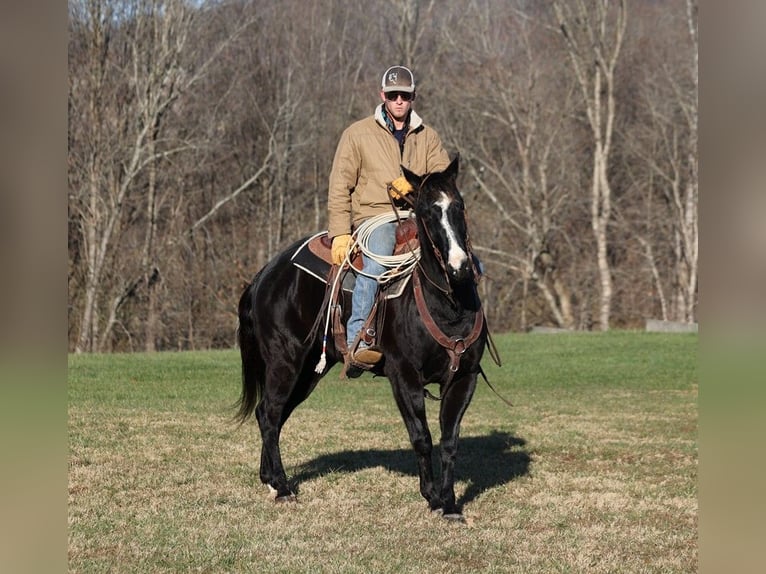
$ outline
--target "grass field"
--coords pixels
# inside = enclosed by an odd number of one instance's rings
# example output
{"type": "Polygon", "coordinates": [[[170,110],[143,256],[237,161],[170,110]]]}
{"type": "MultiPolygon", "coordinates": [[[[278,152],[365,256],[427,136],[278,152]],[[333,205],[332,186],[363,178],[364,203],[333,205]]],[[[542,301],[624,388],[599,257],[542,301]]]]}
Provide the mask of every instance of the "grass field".
{"type": "MultiPolygon", "coordinates": [[[[513,334],[494,337],[505,365],[498,369],[487,355],[483,364],[494,387],[515,404],[510,409],[481,382],[463,423],[456,473],[456,492],[468,523],[455,524],[431,515],[419,493],[414,458],[386,378],[339,379],[337,370],[330,373],[287,423],[282,436],[283,456],[290,478],[298,485],[299,503],[276,506],[258,479],[259,438],[253,423],[239,428],[232,421],[240,383],[238,351],[116,355],[69,356],[69,567],[71,572],[436,573],[503,572],[547,573],[558,572],[695,572],[697,568],[697,335],[615,332],[603,334],[513,334]]],[[[428,402],[432,434],[438,439],[438,404],[428,402]]]]}

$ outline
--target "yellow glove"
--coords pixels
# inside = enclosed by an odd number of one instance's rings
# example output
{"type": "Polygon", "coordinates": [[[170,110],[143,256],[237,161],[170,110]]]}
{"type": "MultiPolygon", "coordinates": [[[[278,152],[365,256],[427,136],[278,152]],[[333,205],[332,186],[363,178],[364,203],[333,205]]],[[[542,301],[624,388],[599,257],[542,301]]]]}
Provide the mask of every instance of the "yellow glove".
{"type": "Polygon", "coordinates": [[[388,187],[388,191],[390,195],[394,199],[399,199],[405,195],[413,191],[413,187],[411,185],[404,176],[400,176],[391,182],[388,187]]]}
{"type": "Polygon", "coordinates": [[[333,237],[331,251],[333,264],[339,265],[342,264],[345,259],[351,240],[351,234],[344,234],[333,237]]]}

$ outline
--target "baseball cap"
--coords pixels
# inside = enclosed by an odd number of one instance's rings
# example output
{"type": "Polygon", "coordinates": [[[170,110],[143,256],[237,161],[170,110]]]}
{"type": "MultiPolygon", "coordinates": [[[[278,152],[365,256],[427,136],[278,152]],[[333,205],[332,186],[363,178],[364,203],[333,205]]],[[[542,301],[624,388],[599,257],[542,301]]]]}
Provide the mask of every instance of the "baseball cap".
{"type": "Polygon", "coordinates": [[[406,67],[397,65],[388,68],[383,75],[381,82],[381,88],[383,92],[404,92],[413,93],[415,90],[415,85],[414,76],[410,70],[406,67]]]}

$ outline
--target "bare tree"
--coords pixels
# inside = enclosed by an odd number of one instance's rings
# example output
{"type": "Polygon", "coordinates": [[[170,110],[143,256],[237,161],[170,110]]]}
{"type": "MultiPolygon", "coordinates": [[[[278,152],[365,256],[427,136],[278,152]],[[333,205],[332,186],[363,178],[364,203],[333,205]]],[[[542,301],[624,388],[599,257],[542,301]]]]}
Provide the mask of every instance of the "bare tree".
{"type": "Polygon", "coordinates": [[[435,0],[387,0],[393,10],[391,12],[398,24],[392,29],[396,30],[396,37],[391,39],[392,43],[396,46],[396,63],[412,67],[421,61],[422,41],[425,35],[434,31],[429,28],[427,21],[438,6],[435,0]]]}
{"type": "Polygon", "coordinates": [[[157,185],[157,162],[189,148],[184,142],[160,145],[163,126],[174,102],[200,79],[220,52],[222,45],[196,62],[188,53],[194,53],[189,37],[198,11],[182,0],[139,0],[116,2],[101,0],[84,0],[70,4],[74,40],[75,70],[70,76],[70,122],[81,121],[83,125],[70,127],[70,133],[76,133],[86,151],[69,173],[74,197],[70,205],[83,237],[86,269],[83,304],[76,352],[104,350],[109,334],[117,322],[118,311],[142,282],[149,291],[148,319],[145,326],[146,348],[153,350],[156,304],[152,290],[158,279],[156,242],[159,193],[157,185]],[[104,279],[108,263],[114,264],[116,246],[130,219],[136,218],[133,196],[144,185],[144,237],[139,252],[140,263],[133,271],[124,267],[107,303],[102,301],[109,291],[104,279]],[[105,309],[108,317],[103,322],[99,320],[99,309],[105,309]]]}
{"type": "Polygon", "coordinates": [[[489,240],[497,246],[476,244],[475,248],[493,263],[509,269],[521,278],[520,329],[527,329],[530,286],[541,295],[555,324],[567,328],[573,328],[572,296],[557,259],[558,236],[562,231],[563,207],[572,199],[563,178],[567,163],[563,160],[566,144],[571,91],[565,86],[558,88],[554,83],[560,75],[559,63],[542,40],[547,33],[537,15],[526,11],[523,3],[498,5],[474,1],[460,17],[468,16],[475,30],[473,35],[464,34],[462,29],[446,26],[443,33],[451,54],[462,54],[458,64],[464,73],[453,73],[444,112],[460,108],[464,117],[459,121],[441,115],[449,142],[462,154],[464,169],[471,183],[493,209],[492,219],[502,228],[505,241],[489,240]]]}
{"type": "Polygon", "coordinates": [[[695,322],[697,295],[699,226],[698,221],[698,164],[697,160],[698,122],[697,92],[698,88],[697,62],[698,46],[695,1],[686,0],[686,18],[665,18],[668,34],[662,36],[666,44],[657,48],[659,53],[644,55],[653,64],[650,71],[645,71],[638,93],[640,98],[640,121],[630,129],[633,152],[638,158],[635,168],[645,197],[646,224],[641,226],[641,219],[633,220],[633,226],[644,249],[660,303],[662,318],[686,322],[695,322]],[[666,264],[661,264],[667,251],[671,253],[666,264]],[[654,201],[654,194],[659,194],[662,201],[654,201]]]}
{"type": "Polygon", "coordinates": [[[157,144],[163,116],[176,98],[184,71],[180,64],[180,56],[186,45],[191,13],[182,2],[126,2],[116,7],[124,9],[120,14],[115,11],[115,4],[90,0],[84,8],[84,25],[91,29],[90,78],[93,84],[87,94],[90,111],[104,118],[107,122],[92,124],[93,129],[105,132],[91,134],[96,142],[113,138],[107,131],[118,126],[124,138],[108,156],[95,144],[89,162],[99,170],[92,170],[86,187],[87,208],[78,211],[88,245],[85,302],[76,351],[101,350],[106,336],[115,324],[117,310],[136,287],[137,281],[127,280],[122,290],[115,295],[107,307],[108,315],[103,331],[99,329],[96,313],[104,268],[128,203],[128,198],[143,172],[148,174],[146,209],[147,224],[141,255],[146,282],[150,295],[147,348],[153,350],[154,302],[151,279],[156,275],[154,242],[156,234],[156,210],[157,196],[155,163],[160,157],[157,144]],[[100,88],[111,78],[114,65],[124,65],[121,70],[128,84],[113,83],[109,89],[130,91],[123,103],[131,110],[116,111],[100,88]],[[121,42],[127,53],[114,56],[112,41],[121,42]],[[107,118],[114,113],[111,119],[120,124],[111,126],[107,118]],[[105,182],[102,178],[104,173],[111,174],[105,182]]]}
{"type": "Polygon", "coordinates": [[[692,49],[691,67],[692,89],[686,90],[676,84],[674,92],[677,96],[689,131],[688,141],[684,149],[687,162],[687,177],[684,187],[683,196],[674,197],[678,227],[679,242],[683,247],[678,260],[680,292],[678,300],[679,317],[688,322],[693,322],[696,318],[697,286],[698,282],[699,236],[698,209],[699,202],[698,149],[698,92],[699,88],[698,69],[698,60],[699,48],[697,18],[698,8],[696,0],[686,0],[687,12],[687,23],[692,49]]]}
{"type": "Polygon", "coordinates": [[[597,248],[596,254],[600,283],[599,322],[601,330],[609,330],[612,293],[612,279],[608,251],[609,242],[608,231],[611,215],[612,192],[608,174],[616,107],[615,92],[615,70],[624,38],[627,20],[626,1],[611,2],[607,0],[575,0],[565,3],[554,1],[554,9],[561,32],[565,40],[569,58],[579,85],[592,135],[593,150],[591,188],[591,222],[597,248]]]}

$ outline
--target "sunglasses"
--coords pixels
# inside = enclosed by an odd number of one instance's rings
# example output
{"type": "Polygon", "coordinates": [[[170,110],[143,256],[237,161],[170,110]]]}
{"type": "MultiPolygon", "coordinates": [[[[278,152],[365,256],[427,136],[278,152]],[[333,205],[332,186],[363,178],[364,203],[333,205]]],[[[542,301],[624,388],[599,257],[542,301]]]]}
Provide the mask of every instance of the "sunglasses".
{"type": "Polygon", "coordinates": [[[404,92],[400,92],[387,92],[385,95],[386,99],[390,101],[396,101],[400,97],[405,102],[411,101],[414,97],[414,93],[404,92]]]}

